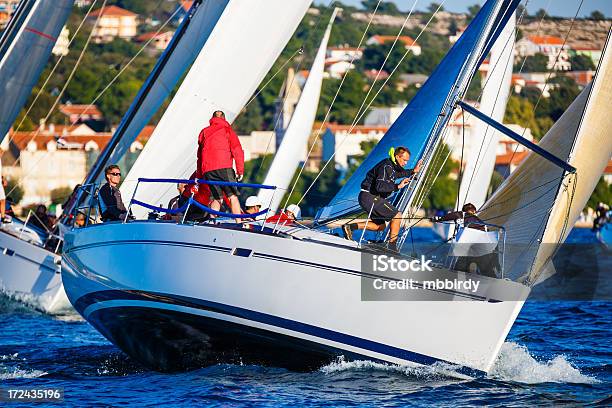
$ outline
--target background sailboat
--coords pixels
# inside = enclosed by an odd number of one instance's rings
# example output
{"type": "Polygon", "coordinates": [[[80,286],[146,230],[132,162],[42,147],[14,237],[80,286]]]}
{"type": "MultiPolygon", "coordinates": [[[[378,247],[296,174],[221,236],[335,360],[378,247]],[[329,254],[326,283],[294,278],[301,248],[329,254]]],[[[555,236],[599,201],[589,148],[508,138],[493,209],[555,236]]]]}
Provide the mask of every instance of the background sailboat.
{"type": "MultiPolygon", "coordinates": [[[[58,36],[72,9],[73,0],[46,1],[42,0],[26,0],[21,2],[0,39],[0,91],[2,95],[0,99],[0,139],[4,138],[26,101],[32,89],[36,84],[56,42],[58,36]]],[[[42,245],[46,237],[45,230],[38,234],[16,219],[10,224],[2,224],[0,231],[0,287],[6,293],[32,304],[45,311],[60,311],[70,307],[61,283],[59,263],[60,257],[52,251],[44,249],[42,245]]]]}
{"type": "Polygon", "coordinates": [[[307,79],[298,102],[273,161],[262,184],[277,186],[277,191],[264,189],[257,194],[266,207],[270,203],[269,208],[271,212],[276,212],[287,190],[300,161],[300,153],[307,142],[312,130],[317,110],[323,77],[326,51],[333,24],[339,9],[335,8],[332,13],[307,79]]]}

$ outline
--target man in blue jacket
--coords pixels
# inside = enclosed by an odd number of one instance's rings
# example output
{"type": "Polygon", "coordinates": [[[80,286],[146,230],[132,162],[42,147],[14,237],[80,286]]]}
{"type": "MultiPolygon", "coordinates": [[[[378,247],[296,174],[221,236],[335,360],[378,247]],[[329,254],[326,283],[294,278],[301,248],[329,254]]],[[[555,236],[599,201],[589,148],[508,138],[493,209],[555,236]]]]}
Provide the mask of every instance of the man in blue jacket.
{"type": "Polygon", "coordinates": [[[343,231],[347,239],[352,239],[352,232],[357,229],[365,229],[373,231],[383,231],[386,226],[386,222],[390,222],[389,249],[396,251],[397,247],[396,243],[401,223],[401,214],[397,208],[387,200],[391,194],[405,187],[413,176],[419,172],[422,162],[418,162],[414,169],[403,169],[410,159],[410,151],[404,147],[398,147],[389,151],[389,157],[382,160],[368,171],[361,185],[361,191],[358,197],[359,204],[370,218],[367,222],[361,222],[343,225],[343,231]],[[400,183],[396,185],[396,180],[403,178],[400,183]]]}

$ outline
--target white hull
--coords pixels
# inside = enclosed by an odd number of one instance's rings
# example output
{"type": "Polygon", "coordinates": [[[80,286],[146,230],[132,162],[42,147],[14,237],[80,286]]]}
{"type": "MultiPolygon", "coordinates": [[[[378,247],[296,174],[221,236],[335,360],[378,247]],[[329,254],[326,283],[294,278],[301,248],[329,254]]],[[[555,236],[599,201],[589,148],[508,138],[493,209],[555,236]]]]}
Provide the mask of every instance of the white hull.
{"type": "Polygon", "coordinates": [[[53,314],[63,313],[72,310],[62,284],[59,262],[61,256],[49,251],[38,245],[33,244],[8,233],[0,229],[0,288],[4,294],[23,302],[43,312],[53,314]]]}
{"type": "MultiPolygon", "coordinates": [[[[225,356],[236,351],[242,358],[251,351],[261,360],[278,360],[285,366],[315,368],[337,356],[374,359],[399,364],[432,364],[446,362],[483,372],[490,369],[529,291],[525,286],[510,281],[480,277],[485,289],[479,293],[484,299],[495,298],[496,292],[512,293],[518,301],[499,301],[473,300],[459,293],[426,291],[429,301],[361,301],[360,251],[343,245],[349,241],[310,231],[297,233],[303,240],[208,225],[198,226],[151,222],[134,222],[125,224],[103,224],[66,232],[62,272],[68,297],[79,313],[110,340],[134,358],[155,369],[169,370],[207,362],[215,348],[225,356]],[[319,238],[327,242],[313,242],[319,238]]],[[[407,294],[403,298],[414,300],[415,295],[407,294]]],[[[456,277],[465,274],[446,271],[456,277]]]]}

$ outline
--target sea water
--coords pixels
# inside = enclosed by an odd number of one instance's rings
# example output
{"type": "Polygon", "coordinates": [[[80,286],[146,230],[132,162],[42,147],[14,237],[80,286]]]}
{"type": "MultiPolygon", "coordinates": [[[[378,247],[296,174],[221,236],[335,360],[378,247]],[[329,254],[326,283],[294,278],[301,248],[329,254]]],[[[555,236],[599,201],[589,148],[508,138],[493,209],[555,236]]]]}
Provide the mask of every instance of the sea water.
{"type": "MultiPolygon", "coordinates": [[[[217,365],[183,373],[165,374],[148,371],[125,355],[76,315],[49,317],[5,298],[0,298],[0,387],[60,388],[64,390],[64,402],[55,406],[204,406],[250,405],[271,406],[447,406],[451,407],[477,405],[497,406],[581,406],[586,404],[612,406],[612,303],[603,301],[593,302],[527,302],[511,331],[488,377],[475,379],[460,378],[445,366],[423,367],[400,366],[362,361],[348,362],[341,358],[312,372],[298,373],[279,368],[247,365],[217,365]]],[[[20,405],[5,403],[10,407],[20,405]]]]}

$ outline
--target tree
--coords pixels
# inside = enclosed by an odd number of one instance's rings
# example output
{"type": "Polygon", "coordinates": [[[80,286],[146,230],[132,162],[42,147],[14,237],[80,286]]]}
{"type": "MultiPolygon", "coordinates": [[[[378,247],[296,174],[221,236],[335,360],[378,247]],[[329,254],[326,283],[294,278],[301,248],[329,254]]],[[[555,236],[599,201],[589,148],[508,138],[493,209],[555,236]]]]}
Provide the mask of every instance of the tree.
{"type": "MultiPolygon", "coordinates": [[[[396,15],[401,14],[401,11],[397,8],[396,4],[390,1],[381,1],[378,7],[377,14],[385,14],[396,15]]],[[[378,2],[378,0],[362,0],[361,3],[364,9],[369,11],[375,9],[378,2]]]]}
{"type": "MultiPolygon", "coordinates": [[[[523,66],[523,72],[546,72],[548,68],[548,57],[541,53],[535,53],[534,55],[526,57],[523,66]]],[[[515,67],[515,71],[517,71],[521,68],[522,61],[520,61],[515,67]]]]}
{"type": "Polygon", "coordinates": [[[567,108],[580,92],[579,88],[575,81],[571,78],[566,76],[560,75],[552,78],[548,83],[556,85],[551,89],[549,98],[548,99],[548,116],[554,121],[558,120],[567,108]]]}
{"type": "Polygon", "coordinates": [[[536,140],[540,139],[542,135],[540,128],[535,116],[533,104],[526,99],[512,95],[508,101],[504,119],[504,123],[518,124],[519,125],[531,129],[532,134],[536,140]]]}
{"type": "Polygon", "coordinates": [[[535,13],[535,17],[539,19],[541,19],[545,18],[547,14],[546,10],[542,9],[540,9],[535,13]]]}
{"type": "Polygon", "coordinates": [[[66,201],[73,191],[72,187],[65,186],[61,187],[51,190],[50,195],[51,203],[54,204],[62,204],[66,201]]]}
{"type": "Polygon", "coordinates": [[[480,10],[481,6],[477,4],[475,4],[468,7],[468,13],[466,21],[467,25],[468,24],[473,20],[480,10]]]}
{"type": "Polygon", "coordinates": [[[458,170],[458,163],[449,158],[442,162],[449,154],[449,147],[443,143],[437,149],[432,160],[433,165],[435,169],[430,167],[429,171],[435,172],[440,169],[438,177],[431,183],[427,186],[424,186],[425,191],[429,191],[423,204],[423,208],[428,209],[449,209],[454,207],[456,202],[459,181],[449,177],[452,172],[458,170]]]}
{"type": "Polygon", "coordinates": [[[10,199],[14,204],[18,204],[22,199],[24,195],[24,189],[22,188],[18,179],[12,179],[7,177],[7,185],[5,191],[7,196],[7,200],[10,199]]]}
{"type": "Polygon", "coordinates": [[[607,204],[612,203],[612,184],[608,184],[603,177],[601,177],[588,201],[586,206],[595,209],[600,202],[607,204]]]}
{"type": "Polygon", "coordinates": [[[240,134],[249,134],[255,130],[261,130],[263,126],[262,109],[261,111],[260,103],[256,97],[236,119],[233,124],[234,130],[240,134]]]}
{"type": "Polygon", "coordinates": [[[570,55],[570,59],[571,67],[572,71],[578,71],[595,70],[595,66],[591,58],[585,55],[581,54],[576,54],[571,56],[570,55]]]}
{"type": "Polygon", "coordinates": [[[599,10],[595,10],[591,13],[590,18],[590,19],[595,20],[605,20],[606,18],[604,14],[600,11],[599,10]]]}
{"type": "Polygon", "coordinates": [[[432,13],[434,13],[438,11],[444,11],[444,7],[439,3],[433,2],[428,6],[428,11],[432,13]]]}

